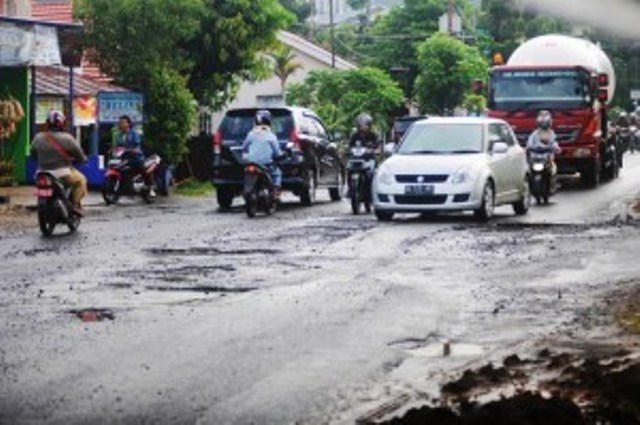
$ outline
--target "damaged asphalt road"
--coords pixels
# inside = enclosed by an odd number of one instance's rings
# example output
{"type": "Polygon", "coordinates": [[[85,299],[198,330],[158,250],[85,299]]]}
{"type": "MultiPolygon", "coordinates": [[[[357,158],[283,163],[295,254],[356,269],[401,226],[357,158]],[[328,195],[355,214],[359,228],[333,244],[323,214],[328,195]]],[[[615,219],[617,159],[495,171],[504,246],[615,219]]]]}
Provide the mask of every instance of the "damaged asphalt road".
{"type": "Polygon", "coordinates": [[[0,423],[125,423],[218,424],[346,423],[376,421],[439,397],[441,386],[469,367],[479,367],[517,352],[523,358],[534,358],[543,346],[576,351],[583,347],[614,346],[619,343],[606,300],[637,287],[640,273],[637,251],[640,227],[626,220],[625,206],[640,189],[640,157],[630,157],[620,179],[591,192],[571,188],[554,198],[550,207],[537,207],[525,219],[514,218],[506,208],[492,225],[478,225],[467,216],[441,217],[404,216],[392,223],[379,223],[371,216],[351,217],[347,202],[334,204],[322,193],[320,204],[309,209],[289,203],[272,217],[248,220],[240,208],[226,214],[215,211],[212,200],[173,199],[150,206],[129,204],[86,219],[77,235],[41,239],[35,226],[0,236],[0,423]],[[449,357],[441,356],[445,340],[449,347],[449,357]]]}

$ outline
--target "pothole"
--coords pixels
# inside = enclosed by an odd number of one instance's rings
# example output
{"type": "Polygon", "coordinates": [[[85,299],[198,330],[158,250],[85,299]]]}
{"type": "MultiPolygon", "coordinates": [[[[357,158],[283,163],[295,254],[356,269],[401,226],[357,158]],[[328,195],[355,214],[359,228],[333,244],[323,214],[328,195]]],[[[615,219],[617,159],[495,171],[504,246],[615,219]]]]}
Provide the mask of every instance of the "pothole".
{"type": "Polygon", "coordinates": [[[156,286],[145,286],[145,290],[164,292],[196,292],[208,294],[211,293],[245,293],[257,290],[259,288],[253,287],[238,287],[234,288],[230,287],[214,286],[207,286],[203,285],[197,286],[168,286],[158,285],[156,286]]]}
{"type": "Polygon", "coordinates": [[[281,250],[263,248],[249,249],[232,249],[226,250],[213,247],[193,247],[189,248],[150,248],[143,251],[152,255],[168,255],[191,256],[223,255],[273,255],[282,253],[281,250]]]}
{"type": "Polygon", "coordinates": [[[83,322],[101,322],[105,320],[109,320],[111,321],[115,320],[115,314],[113,310],[106,308],[89,308],[85,309],[73,309],[66,311],[70,314],[74,315],[83,322]]]}

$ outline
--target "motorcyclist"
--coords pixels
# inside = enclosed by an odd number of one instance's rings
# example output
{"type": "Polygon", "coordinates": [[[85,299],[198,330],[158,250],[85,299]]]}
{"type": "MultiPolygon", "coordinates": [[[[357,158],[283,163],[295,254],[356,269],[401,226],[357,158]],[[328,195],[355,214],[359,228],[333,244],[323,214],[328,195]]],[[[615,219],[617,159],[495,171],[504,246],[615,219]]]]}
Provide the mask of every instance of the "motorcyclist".
{"type": "Polygon", "coordinates": [[[350,148],[356,146],[357,142],[361,142],[361,146],[374,150],[378,148],[380,144],[380,139],[377,133],[374,132],[372,127],[373,123],[372,117],[365,113],[361,113],[356,119],[356,131],[351,135],[349,146],[350,148]]]}
{"type": "Polygon", "coordinates": [[[546,149],[551,149],[553,153],[551,157],[552,167],[552,175],[556,175],[557,170],[555,162],[555,154],[562,152],[557,140],[556,134],[552,128],[553,121],[551,111],[544,110],[539,112],[537,119],[537,128],[530,136],[527,143],[527,151],[529,151],[541,148],[546,149]]]}
{"type": "Polygon", "coordinates": [[[124,115],[119,118],[118,125],[118,132],[116,136],[116,147],[123,148],[127,150],[127,158],[130,162],[133,168],[143,176],[145,181],[145,184],[150,187],[150,196],[155,196],[153,185],[152,176],[147,174],[145,168],[145,156],[142,147],[141,136],[133,128],[133,124],[131,119],[128,115],[124,115]]]}
{"type": "Polygon", "coordinates": [[[272,120],[271,113],[267,110],[258,110],[255,115],[255,125],[253,129],[247,136],[243,143],[243,157],[245,162],[257,164],[266,168],[270,174],[274,188],[273,193],[274,200],[279,200],[281,192],[282,176],[282,172],[275,162],[277,160],[283,156],[282,150],[280,148],[277,137],[271,130],[272,120]]]}
{"type": "Polygon", "coordinates": [[[87,193],[87,180],[83,174],[73,167],[73,162],[81,163],[86,162],[87,158],[80,145],[71,134],[65,131],[65,115],[59,111],[51,110],[47,116],[46,123],[47,131],[39,132],[34,138],[31,145],[31,154],[36,160],[38,164],[38,171],[45,171],[58,179],[67,187],[71,188],[71,199],[74,210],[78,215],[83,215],[82,202],[87,193]]]}
{"type": "MultiPolygon", "coordinates": [[[[363,113],[356,118],[356,130],[350,138],[349,147],[352,148],[356,146],[360,143],[360,146],[367,148],[374,152],[380,147],[380,137],[373,129],[373,119],[369,114],[363,113]]],[[[376,162],[374,157],[368,163],[368,169],[372,171],[376,169],[376,162]]],[[[369,184],[372,176],[370,174],[367,179],[369,184]]],[[[349,190],[351,194],[351,189],[349,186],[349,190]]]]}

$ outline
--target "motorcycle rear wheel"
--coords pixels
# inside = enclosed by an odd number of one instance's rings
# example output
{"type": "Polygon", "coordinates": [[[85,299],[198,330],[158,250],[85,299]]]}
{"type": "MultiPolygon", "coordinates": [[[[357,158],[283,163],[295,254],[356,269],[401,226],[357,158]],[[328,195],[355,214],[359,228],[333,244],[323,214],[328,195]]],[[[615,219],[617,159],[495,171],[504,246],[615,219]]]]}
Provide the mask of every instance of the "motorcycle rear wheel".
{"type": "Polygon", "coordinates": [[[253,218],[256,216],[257,208],[257,201],[256,197],[254,193],[250,193],[245,196],[245,209],[246,213],[249,218],[253,218]]]}
{"type": "Polygon", "coordinates": [[[51,237],[57,224],[52,220],[51,220],[45,212],[39,211],[38,214],[38,220],[40,229],[42,233],[46,237],[51,237]]]}

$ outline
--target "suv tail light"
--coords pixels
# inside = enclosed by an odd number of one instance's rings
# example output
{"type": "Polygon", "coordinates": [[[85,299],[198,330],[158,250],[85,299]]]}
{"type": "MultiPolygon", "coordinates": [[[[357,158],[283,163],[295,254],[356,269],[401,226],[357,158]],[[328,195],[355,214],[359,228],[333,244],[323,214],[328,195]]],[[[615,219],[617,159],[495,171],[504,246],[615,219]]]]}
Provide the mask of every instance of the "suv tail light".
{"type": "Polygon", "coordinates": [[[302,147],[300,138],[299,137],[298,133],[295,128],[291,133],[290,136],[290,141],[295,145],[298,150],[302,151],[302,147]]]}
{"type": "Polygon", "coordinates": [[[37,188],[51,188],[51,183],[48,177],[44,175],[39,175],[36,180],[36,184],[37,188]]]}
{"type": "Polygon", "coordinates": [[[217,155],[221,154],[222,138],[222,134],[220,130],[219,130],[214,134],[213,139],[213,153],[217,155]]]}

